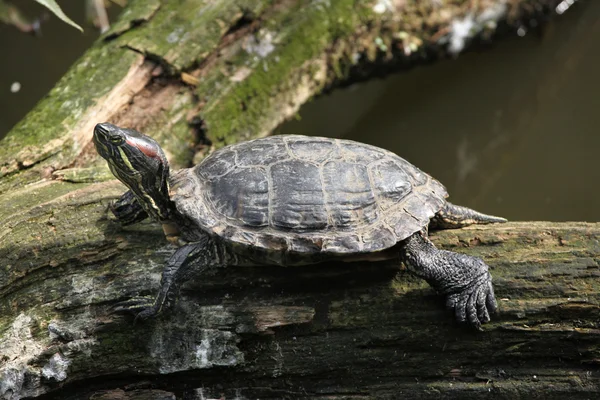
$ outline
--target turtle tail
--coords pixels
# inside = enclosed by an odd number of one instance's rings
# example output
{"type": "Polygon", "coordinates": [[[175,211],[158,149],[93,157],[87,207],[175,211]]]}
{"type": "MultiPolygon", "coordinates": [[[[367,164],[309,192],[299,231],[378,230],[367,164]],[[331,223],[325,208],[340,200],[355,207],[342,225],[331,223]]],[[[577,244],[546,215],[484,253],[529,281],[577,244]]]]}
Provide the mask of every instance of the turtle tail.
{"type": "Polygon", "coordinates": [[[443,208],[431,219],[431,228],[444,229],[448,229],[459,228],[470,225],[475,224],[503,223],[508,221],[504,218],[498,217],[481,213],[472,209],[447,202],[443,208]]]}

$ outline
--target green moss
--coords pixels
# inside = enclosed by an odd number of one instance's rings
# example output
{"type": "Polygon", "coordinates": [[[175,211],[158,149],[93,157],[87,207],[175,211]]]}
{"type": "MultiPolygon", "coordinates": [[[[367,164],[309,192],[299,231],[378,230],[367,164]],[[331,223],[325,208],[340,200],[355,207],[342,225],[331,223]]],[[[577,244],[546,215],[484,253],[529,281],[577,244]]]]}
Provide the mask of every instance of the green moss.
{"type": "Polygon", "coordinates": [[[144,21],[148,21],[157,11],[161,5],[161,0],[129,0],[126,7],[120,15],[118,21],[112,24],[110,29],[102,35],[102,38],[110,38],[122,34],[133,27],[134,25],[138,25],[144,21]]]}
{"type": "Polygon", "coordinates": [[[138,29],[127,32],[117,41],[121,44],[133,48],[145,54],[150,54],[163,60],[178,71],[188,68],[200,61],[217,47],[227,29],[231,26],[243,15],[255,16],[272,4],[271,0],[230,0],[215,2],[211,0],[194,0],[183,2],[176,0],[165,0],[161,7],[148,23],[138,29]]]}
{"type": "MultiPolygon", "coordinates": [[[[113,46],[97,44],[84,55],[26,117],[19,122],[9,133],[0,146],[0,160],[15,160],[27,167],[44,160],[52,161],[55,165],[60,164],[62,160],[68,160],[81,149],[75,147],[69,131],[86,111],[102,96],[110,91],[128,72],[137,55],[130,51],[113,46]]],[[[14,172],[22,166],[0,166],[0,176],[14,172]]]]}
{"type": "Polygon", "coordinates": [[[113,175],[110,171],[107,164],[103,163],[102,165],[86,168],[68,168],[57,171],[53,174],[53,178],[66,182],[77,183],[87,183],[100,182],[114,179],[113,175]]]}
{"type": "Polygon", "coordinates": [[[10,217],[17,213],[21,213],[41,204],[71,192],[75,189],[85,187],[85,185],[78,185],[56,181],[41,182],[18,191],[13,194],[6,194],[0,198],[0,220],[5,221],[9,221],[10,217]]]}
{"type": "Polygon", "coordinates": [[[191,166],[194,153],[194,148],[193,146],[196,138],[193,137],[193,133],[188,124],[185,118],[179,118],[175,124],[170,127],[169,133],[169,137],[165,143],[165,148],[170,149],[175,149],[179,150],[169,159],[170,164],[173,169],[185,168],[191,166]]]}
{"type": "Polygon", "coordinates": [[[299,2],[292,10],[286,9],[271,17],[267,25],[256,35],[254,42],[238,48],[235,56],[231,57],[219,68],[212,68],[213,72],[204,78],[197,90],[200,97],[208,101],[201,116],[207,122],[209,139],[218,145],[230,143],[254,136],[261,132],[266,118],[272,118],[273,109],[280,106],[277,94],[283,90],[283,85],[298,85],[294,74],[304,68],[312,68],[306,63],[323,55],[328,47],[351,34],[359,23],[362,9],[355,1],[346,0],[334,2],[315,2],[309,5],[299,2]],[[243,68],[249,70],[245,79],[230,79],[243,68]]]}

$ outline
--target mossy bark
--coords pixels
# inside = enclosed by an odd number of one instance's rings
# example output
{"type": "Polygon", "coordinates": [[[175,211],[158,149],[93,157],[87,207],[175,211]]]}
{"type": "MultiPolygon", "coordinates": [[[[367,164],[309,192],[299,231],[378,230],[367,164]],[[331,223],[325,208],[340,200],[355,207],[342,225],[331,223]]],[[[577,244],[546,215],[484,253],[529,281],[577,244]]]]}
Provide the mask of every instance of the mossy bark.
{"type": "Polygon", "coordinates": [[[120,192],[121,186],[112,182],[85,187],[72,198],[69,194],[9,220],[9,224],[29,232],[63,226],[73,231],[59,246],[39,242],[36,258],[26,255],[35,249],[3,249],[2,257],[9,260],[8,274],[3,275],[1,345],[3,351],[2,382],[5,398],[10,388],[23,397],[51,391],[51,398],[167,398],[165,392],[184,398],[282,398],[477,398],[488,393],[497,398],[592,398],[598,394],[600,349],[600,224],[574,223],[513,223],[436,232],[431,236],[438,247],[483,257],[491,266],[501,310],[481,332],[473,332],[455,324],[451,315],[443,309],[443,301],[424,283],[393,264],[327,265],[297,268],[225,268],[191,280],[176,306],[156,320],[135,324],[130,317],[109,314],[109,307],[117,300],[156,291],[163,261],[173,249],[166,245],[160,228],[149,223],[123,229],[106,216],[106,202],[120,192]],[[58,204],[65,212],[53,215],[58,204]],[[80,226],[86,226],[84,237],[79,236],[80,226]]]}
{"type": "Polygon", "coordinates": [[[437,296],[423,283],[391,264],[330,265],[302,268],[227,268],[191,280],[174,309],[153,321],[133,325],[130,318],[109,313],[110,306],[120,300],[156,292],[164,259],[173,252],[158,227],[148,222],[122,229],[111,216],[107,206],[125,190],[109,173],[90,143],[93,124],[106,121],[143,130],[162,142],[175,167],[186,166],[211,149],[242,139],[266,135],[280,122],[293,115],[302,103],[325,89],[448,54],[452,22],[471,17],[476,24],[472,35],[490,35],[498,24],[514,26],[555,6],[559,1],[466,1],[426,2],[250,0],[132,1],[118,23],[87,53],[0,145],[0,397],[11,399],[27,397],[116,399],[201,398],[476,398],[488,393],[500,398],[590,398],[598,393],[600,272],[600,224],[575,223],[523,223],[440,232],[432,238],[438,246],[484,257],[492,267],[501,311],[481,334],[457,327],[437,296]]]}

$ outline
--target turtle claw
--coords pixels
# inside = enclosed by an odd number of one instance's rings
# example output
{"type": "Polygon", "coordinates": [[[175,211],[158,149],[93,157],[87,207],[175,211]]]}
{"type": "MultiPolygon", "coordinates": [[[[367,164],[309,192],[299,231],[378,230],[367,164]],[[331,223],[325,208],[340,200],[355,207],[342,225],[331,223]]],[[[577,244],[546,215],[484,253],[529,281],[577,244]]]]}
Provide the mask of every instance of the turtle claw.
{"type": "Polygon", "coordinates": [[[141,311],[135,315],[134,320],[134,324],[139,321],[143,321],[155,317],[158,313],[158,307],[156,307],[153,303],[153,305],[146,308],[141,311]]]}
{"type": "Polygon", "coordinates": [[[450,294],[447,298],[446,305],[448,309],[453,310],[457,321],[463,323],[467,323],[477,330],[481,330],[481,325],[490,321],[490,313],[494,313],[497,309],[497,305],[489,273],[487,272],[482,276],[472,285],[457,293],[450,294]]]}
{"type": "Polygon", "coordinates": [[[110,205],[110,209],[119,222],[124,226],[130,225],[141,221],[148,217],[148,215],[137,200],[131,189],[122,195],[117,201],[110,205]]]}
{"type": "Polygon", "coordinates": [[[134,322],[147,319],[154,316],[158,313],[153,297],[135,297],[128,300],[120,302],[114,305],[111,310],[111,314],[135,314],[134,322]]]}

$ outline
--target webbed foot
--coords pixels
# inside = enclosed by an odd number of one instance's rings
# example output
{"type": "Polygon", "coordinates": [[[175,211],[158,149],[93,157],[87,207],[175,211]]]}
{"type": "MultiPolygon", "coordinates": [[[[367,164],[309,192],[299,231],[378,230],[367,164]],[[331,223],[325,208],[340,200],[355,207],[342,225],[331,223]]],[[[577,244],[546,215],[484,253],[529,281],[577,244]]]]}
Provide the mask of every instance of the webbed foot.
{"type": "Polygon", "coordinates": [[[148,217],[148,215],[137,200],[131,190],[128,190],[115,202],[110,207],[113,214],[119,221],[124,226],[133,224],[141,221],[148,217]]]}
{"type": "Polygon", "coordinates": [[[406,239],[404,247],[404,260],[409,270],[426,280],[436,291],[447,296],[446,304],[448,308],[453,310],[458,321],[466,323],[480,331],[482,324],[490,321],[490,314],[496,312],[497,306],[488,265],[482,259],[464,254],[437,249],[427,238],[423,233],[418,232],[406,239]]]}
{"type": "Polygon", "coordinates": [[[446,307],[455,313],[456,320],[462,323],[467,323],[476,329],[481,330],[481,325],[490,321],[490,313],[495,313],[497,309],[497,305],[490,274],[487,272],[465,289],[457,293],[449,294],[446,299],[446,307]]]}

